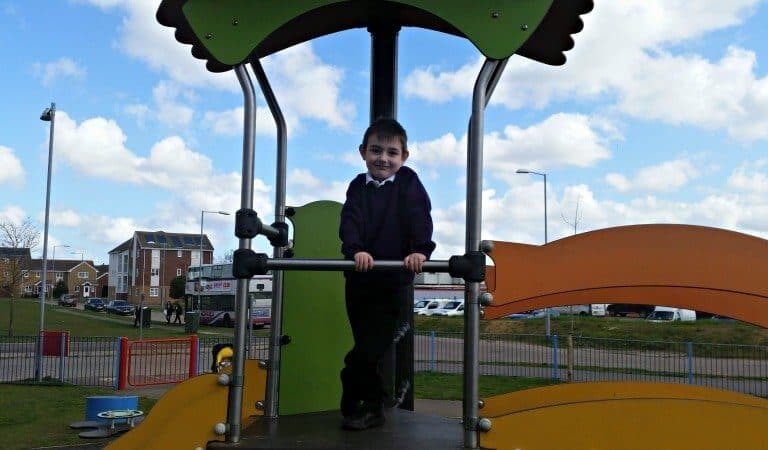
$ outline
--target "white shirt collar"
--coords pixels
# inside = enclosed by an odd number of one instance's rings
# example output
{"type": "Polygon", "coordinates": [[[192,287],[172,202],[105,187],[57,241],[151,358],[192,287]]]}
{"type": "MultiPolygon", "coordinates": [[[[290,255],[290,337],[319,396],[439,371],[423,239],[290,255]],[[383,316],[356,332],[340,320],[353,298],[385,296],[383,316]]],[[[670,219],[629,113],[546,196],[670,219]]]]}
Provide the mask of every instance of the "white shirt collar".
{"type": "Polygon", "coordinates": [[[366,174],[366,184],[371,183],[373,183],[375,187],[379,187],[387,183],[388,182],[394,182],[396,174],[394,174],[386,179],[382,181],[375,180],[368,171],[366,174]]]}

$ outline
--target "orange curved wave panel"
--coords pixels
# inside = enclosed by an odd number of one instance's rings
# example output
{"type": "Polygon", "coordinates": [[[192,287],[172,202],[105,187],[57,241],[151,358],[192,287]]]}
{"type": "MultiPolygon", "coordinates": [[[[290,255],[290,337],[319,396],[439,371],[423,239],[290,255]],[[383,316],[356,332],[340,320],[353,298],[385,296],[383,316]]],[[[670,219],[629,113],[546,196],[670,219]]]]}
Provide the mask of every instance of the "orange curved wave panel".
{"type": "Polygon", "coordinates": [[[698,310],[731,317],[768,328],[768,240],[736,232],[716,228],[688,225],[649,224],[618,227],[598,230],[561,239],[542,246],[496,241],[490,255],[496,267],[488,267],[486,283],[488,291],[494,294],[493,304],[486,308],[484,318],[490,319],[518,312],[547,307],[593,303],[620,303],[670,306],[698,310]]]}

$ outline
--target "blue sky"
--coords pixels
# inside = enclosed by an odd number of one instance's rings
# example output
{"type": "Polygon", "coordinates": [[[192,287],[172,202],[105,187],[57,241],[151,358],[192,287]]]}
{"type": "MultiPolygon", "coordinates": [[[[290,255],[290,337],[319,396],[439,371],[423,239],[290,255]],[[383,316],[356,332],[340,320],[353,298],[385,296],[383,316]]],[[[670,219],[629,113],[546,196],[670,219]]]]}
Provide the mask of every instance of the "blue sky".
{"type": "MultiPolygon", "coordinates": [[[[682,223],[714,226],[768,237],[768,2],[757,0],[598,0],[563,67],[551,67],[513,56],[487,110],[483,238],[538,244],[543,242],[543,189],[541,177],[515,174],[519,167],[548,173],[548,220],[550,241],[570,235],[578,204],[578,232],[620,225],[643,223],[682,223]]],[[[67,244],[90,259],[105,263],[108,251],[141,230],[199,233],[201,209],[235,211],[239,208],[242,114],[242,97],[234,73],[212,74],[154,18],[158,0],[0,0],[0,59],[3,63],[0,111],[0,219],[17,222],[29,216],[43,229],[49,124],[37,119],[51,101],[57,102],[49,245],[67,244]]],[[[365,30],[352,30],[305,43],[265,59],[264,64],[289,123],[288,202],[294,206],[321,199],[342,200],[348,181],[365,167],[355,151],[368,120],[369,36],[365,30]]],[[[465,141],[472,85],[482,59],[470,43],[455,37],[406,28],[400,32],[399,118],[409,132],[412,166],[418,171],[432,198],[438,258],[463,252],[464,222],[465,141]]],[[[274,211],[274,124],[260,101],[254,209],[269,221],[274,211]]],[[[205,226],[219,257],[234,247],[233,216],[206,215],[205,226]]],[[[56,257],[77,258],[59,247],[56,257]]],[[[42,242],[32,254],[41,255],[42,242]]],[[[255,248],[267,249],[260,239],[255,248]]]]}

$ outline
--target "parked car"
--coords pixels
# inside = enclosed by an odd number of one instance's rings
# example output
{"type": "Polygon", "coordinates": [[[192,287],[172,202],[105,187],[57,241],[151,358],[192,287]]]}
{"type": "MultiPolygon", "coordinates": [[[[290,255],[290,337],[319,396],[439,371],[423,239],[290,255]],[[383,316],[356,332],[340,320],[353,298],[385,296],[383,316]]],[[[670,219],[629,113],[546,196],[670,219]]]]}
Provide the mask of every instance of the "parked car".
{"type": "Polygon", "coordinates": [[[84,305],[84,309],[93,311],[102,312],[106,310],[106,305],[103,299],[98,297],[93,297],[85,301],[84,305]]]}
{"type": "Polygon", "coordinates": [[[557,311],[560,314],[566,315],[571,314],[575,315],[584,316],[590,315],[592,310],[591,305],[587,304],[582,305],[560,306],[549,308],[551,312],[557,311]]]}
{"type": "Polygon", "coordinates": [[[435,310],[431,315],[438,316],[464,316],[464,301],[460,300],[456,300],[454,301],[450,301],[446,303],[441,307],[435,310]]]}
{"type": "Polygon", "coordinates": [[[107,304],[106,309],[107,314],[126,315],[130,315],[134,314],[135,308],[131,304],[124,300],[112,300],[107,304]]]}
{"type": "Polygon", "coordinates": [[[73,294],[63,294],[60,298],[57,305],[61,306],[72,307],[76,307],[77,303],[77,296],[73,294]]]}
{"type": "Polygon", "coordinates": [[[656,306],[653,312],[646,317],[646,320],[653,322],[682,321],[696,321],[696,312],[692,310],[660,306],[656,306]]]}
{"type": "MultiPolygon", "coordinates": [[[[534,310],[511,314],[506,316],[506,318],[511,319],[528,319],[545,318],[547,315],[547,309],[537,309],[539,310],[534,310]]],[[[550,317],[557,317],[561,314],[556,310],[550,309],[549,314],[550,317]]]]}

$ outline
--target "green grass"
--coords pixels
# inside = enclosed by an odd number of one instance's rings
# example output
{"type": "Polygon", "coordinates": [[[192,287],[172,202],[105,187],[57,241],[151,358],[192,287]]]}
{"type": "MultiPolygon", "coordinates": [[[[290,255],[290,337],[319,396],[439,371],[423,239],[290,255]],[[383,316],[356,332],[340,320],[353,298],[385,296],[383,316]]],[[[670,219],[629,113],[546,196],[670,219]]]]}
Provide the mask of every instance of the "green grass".
{"type": "MultiPolygon", "coordinates": [[[[0,446],[4,449],[18,449],[69,444],[95,443],[100,441],[86,441],[78,437],[78,431],[69,428],[70,423],[85,420],[86,397],[94,395],[115,395],[114,391],[109,389],[50,384],[30,386],[26,385],[0,385],[0,435],[2,439],[0,446]]],[[[139,409],[146,412],[154,405],[155,400],[141,397],[139,401],[139,409]]]]}
{"type": "MultiPolygon", "coordinates": [[[[123,336],[133,339],[137,339],[140,333],[139,329],[133,327],[134,316],[123,316],[107,315],[102,312],[85,311],[51,304],[45,304],[45,330],[68,330],[71,337],[82,336],[105,336],[110,337],[123,336]]],[[[37,334],[39,327],[40,304],[38,299],[15,299],[14,306],[13,336],[28,336],[37,334]]],[[[164,322],[152,322],[151,328],[143,330],[143,337],[150,338],[178,337],[186,335],[183,326],[175,325],[169,325],[164,322]]],[[[10,308],[10,299],[0,299],[0,336],[8,336],[10,308]]],[[[201,336],[208,336],[217,337],[222,336],[229,337],[233,336],[233,329],[202,326],[199,330],[201,336]]],[[[254,330],[254,334],[267,334],[266,330],[254,330]]]]}
{"type": "MultiPolygon", "coordinates": [[[[434,372],[417,372],[414,377],[415,390],[414,394],[415,398],[422,399],[451,400],[462,400],[463,394],[462,375],[454,374],[446,374],[434,372]]],[[[481,375],[479,379],[480,398],[537,387],[545,386],[559,383],[559,381],[551,379],[481,375]]]]}
{"type": "MultiPolygon", "coordinates": [[[[726,322],[704,319],[693,322],[654,323],[643,320],[608,317],[574,316],[573,321],[573,335],[581,337],[608,339],[614,339],[618,342],[602,344],[614,348],[626,348],[628,343],[617,341],[637,340],[663,342],[692,342],[717,344],[768,345],[768,329],[740,322],[726,322]]],[[[512,335],[528,334],[543,335],[545,329],[544,318],[519,320],[500,319],[481,321],[481,333],[501,335],[507,334],[512,335]]],[[[459,317],[442,317],[416,316],[414,320],[416,330],[463,333],[463,319],[459,317]]],[[[566,315],[551,318],[551,333],[565,337],[571,330],[571,317],[566,315]]],[[[650,345],[642,348],[652,350],[659,346],[650,345]]]]}

